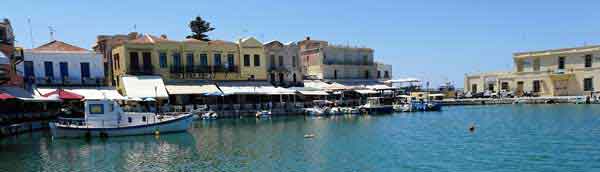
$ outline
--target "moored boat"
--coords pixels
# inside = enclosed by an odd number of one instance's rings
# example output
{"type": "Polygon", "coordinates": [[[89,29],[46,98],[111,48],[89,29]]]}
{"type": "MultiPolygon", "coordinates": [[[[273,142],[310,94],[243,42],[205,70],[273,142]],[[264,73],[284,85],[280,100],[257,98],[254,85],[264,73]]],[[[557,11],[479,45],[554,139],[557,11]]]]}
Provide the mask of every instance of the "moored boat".
{"type": "Polygon", "coordinates": [[[117,102],[109,100],[87,100],[84,105],[85,114],[83,118],[59,118],[57,121],[48,123],[53,137],[59,138],[64,137],[102,137],[119,136],[140,135],[179,132],[185,131],[190,127],[193,120],[193,115],[188,113],[184,114],[164,115],[148,112],[124,112],[117,102]]]}

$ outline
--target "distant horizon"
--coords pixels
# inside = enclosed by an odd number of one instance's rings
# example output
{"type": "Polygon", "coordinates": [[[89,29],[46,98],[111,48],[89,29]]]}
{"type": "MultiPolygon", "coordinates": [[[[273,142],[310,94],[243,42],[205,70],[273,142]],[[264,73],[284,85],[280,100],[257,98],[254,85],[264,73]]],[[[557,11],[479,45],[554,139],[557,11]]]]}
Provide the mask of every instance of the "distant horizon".
{"type": "Polygon", "coordinates": [[[241,4],[235,1],[186,1],[167,3],[158,0],[128,1],[75,2],[63,0],[52,1],[8,0],[0,8],[4,13],[3,18],[8,18],[12,23],[18,44],[26,48],[32,48],[31,42],[38,46],[50,41],[49,25],[55,30],[55,39],[90,50],[98,35],[126,34],[133,31],[155,35],[167,34],[169,39],[182,40],[190,33],[188,22],[199,15],[217,29],[208,33],[210,39],[235,40],[252,35],[262,42],[276,40],[286,42],[303,40],[307,35],[316,40],[324,40],[334,44],[373,48],[376,61],[392,65],[394,79],[413,77],[429,81],[433,87],[452,80],[456,87],[462,88],[465,74],[473,73],[514,70],[512,53],[578,47],[585,45],[600,45],[600,23],[596,22],[600,15],[596,8],[600,2],[588,0],[580,0],[565,2],[551,2],[535,0],[525,2],[512,0],[498,2],[448,1],[434,0],[426,2],[402,2],[387,0],[370,3],[352,0],[346,1],[305,1],[283,2],[271,0],[259,0],[241,4]],[[31,19],[32,39],[27,19],[31,19]]]}

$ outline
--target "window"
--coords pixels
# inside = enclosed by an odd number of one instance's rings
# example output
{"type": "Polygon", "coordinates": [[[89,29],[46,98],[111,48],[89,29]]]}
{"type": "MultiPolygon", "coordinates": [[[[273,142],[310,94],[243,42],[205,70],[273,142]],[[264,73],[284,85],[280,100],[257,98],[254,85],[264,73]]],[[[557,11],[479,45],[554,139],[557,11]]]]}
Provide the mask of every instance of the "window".
{"type": "Polygon", "coordinates": [[[235,60],[234,56],[235,58],[234,54],[228,54],[227,57],[227,64],[229,68],[230,66],[230,68],[235,66],[235,60]]]}
{"type": "Polygon", "coordinates": [[[160,52],[159,55],[159,64],[160,68],[167,68],[167,56],[165,52],[160,52]]]}
{"type": "Polygon", "coordinates": [[[81,77],[84,78],[90,78],[90,64],[87,62],[82,62],[81,64],[80,62],[81,72],[81,77]]]}
{"type": "Polygon", "coordinates": [[[337,70],[334,70],[334,79],[337,79],[337,70]]]}
{"type": "Polygon", "coordinates": [[[477,92],[477,84],[472,84],[471,87],[471,92],[475,92],[473,93],[477,92]]]}
{"type": "Polygon", "coordinates": [[[68,63],[66,62],[61,62],[59,63],[60,73],[61,79],[67,79],[69,76],[68,67],[68,63]]]}
{"type": "Polygon", "coordinates": [[[5,29],[4,28],[0,28],[0,42],[8,41],[7,40],[7,34],[5,29]]]}
{"type": "Polygon", "coordinates": [[[89,113],[92,114],[104,114],[104,109],[103,104],[89,104],[89,113]]]}
{"type": "Polygon", "coordinates": [[[220,66],[222,63],[221,58],[221,54],[214,54],[214,59],[213,64],[216,66],[220,66]]]}
{"type": "Polygon", "coordinates": [[[293,67],[296,67],[297,65],[297,61],[296,56],[292,56],[292,63],[293,67]]]}
{"type": "Polygon", "coordinates": [[[504,90],[509,90],[509,83],[507,82],[502,82],[501,85],[501,89],[504,90]]]}
{"type": "Polygon", "coordinates": [[[152,67],[151,54],[150,52],[143,52],[142,55],[143,65],[145,69],[151,68],[152,67]]]}
{"type": "Polygon", "coordinates": [[[250,80],[255,80],[255,75],[250,75],[250,80]]]}
{"type": "Polygon", "coordinates": [[[174,52],[172,56],[173,60],[173,65],[177,67],[180,67],[182,63],[181,62],[181,54],[176,52],[175,53],[174,52]]]}
{"type": "Polygon", "coordinates": [[[494,89],[495,85],[493,84],[488,84],[488,90],[490,91],[494,91],[494,89]]]}
{"type": "Polygon", "coordinates": [[[535,58],[533,61],[533,71],[540,71],[540,60],[539,58],[535,58]]]}
{"type": "Polygon", "coordinates": [[[279,66],[283,66],[284,64],[284,60],[283,56],[279,56],[278,58],[279,62],[279,66]]]}
{"type": "Polygon", "coordinates": [[[142,116],[142,122],[146,122],[147,120],[146,116],[142,116]]]}
{"type": "Polygon", "coordinates": [[[538,80],[534,80],[533,83],[533,92],[536,92],[537,93],[541,91],[540,85],[540,81],[538,80]]]}
{"type": "Polygon", "coordinates": [[[128,123],[132,123],[132,118],[130,117],[128,117],[128,123]]]}
{"type": "Polygon", "coordinates": [[[200,54],[200,61],[201,65],[206,66],[208,65],[208,59],[207,54],[200,54]]]}
{"type": "Polygon", "coordinates": [[[378,79],[381,78],[381,71],[378,70],[377,73],[377,77],[378,79]]]}
{"type": "Polygon", "coordinates": [[[250,66],[250,55],[245,54],[244,57],[244,66],[250,66]]]}
{"type": "Polygon", "coordinates": [[[363,56],[363,63],[364,65],[368,65],[369,64],[369,60],[368,56],[363,56]]]}
{"type": "Polygon", "coordinates": [[[592,63],[593,59],[592,55],[586,55],[585,58],[585,67],[588,68],[592,67],[592,63]]]}
{"type": "Polygon", "coordinates": [[[53,76],[54,73],[53,72],[53,63],[49,61],[45,61],[44,63],[45,71],[45,76],[49,78],[53,78],[54,74],[53,76]]]}
{"type": "Polygon", "coordinates": [[[114,69],[118,69],[116,70],[120,69],[120,58],[118,53],[113,55],[114,59],[114,64],[113,62],[114,68],[114,69]]]}
{"type": "Polygon", "coordinates": [[[584,78],[584,91],[594,91],[593,84],[593,78],[584,78]]]}
{"type": "Polygon", "coordinates": [[[366,70],[365,73],[365,79],[369,79],[369,75],[370,75],[368,70],[366,70]]]}
{"type": "Polygon", "coordinates": [[[256,55],[255,53],[254,58],[254,66],[260,66],[260,55],[256,55]]]}
{"type": "Polygon", "coordinates": [[[384,71],[384,78],[390,78],[389,71],[385,70],[387,71],[384,71]]]}
{"type": "Polygon", "coordinates": [[[565,57],[559,57],[558,60],[558,68],[559,70],[563,70],[565,67],[565,57]]]}
{"type": "Polygon", "coordinates": [[[189,68],[190,67],[194,65],[194,57],[193,53],[187,53],[186,56],[186,64],[189,68]]]}
{"type": "Polygon", "coordinates": [[[139,60],[138,53],[136,52],[130,52],[130,69],[134,69],[134,70],[139,68],[139,60]]]}
{"type": "Polygon", "coordinates": [[[275,60],[275,56],[274,55],[270,55],[269,61],[270,65],[270,67],[274,67],[276,63],[275,60]]]}
{"type": "Polygon", "coordinates": [[[32,61],[24,61],[24,74],[26,78],[34,77],[35,76],[34,73],[34,65],[32,61]]]}
{"type": "Polygon", "coordinates": [[[293,77],[293,82],[296,83],[297,81],[297,76],[294,72],[293,77]]]}

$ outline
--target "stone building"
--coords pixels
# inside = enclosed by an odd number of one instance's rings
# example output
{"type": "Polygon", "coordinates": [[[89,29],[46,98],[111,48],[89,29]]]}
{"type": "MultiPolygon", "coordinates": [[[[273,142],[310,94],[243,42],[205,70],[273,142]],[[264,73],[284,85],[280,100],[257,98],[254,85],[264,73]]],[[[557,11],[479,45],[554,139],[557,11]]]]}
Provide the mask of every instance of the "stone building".
{"type": "Polygon", "coordinates": [[[465,78],[465,90],[473,93],[486,91],[497,92],[503,90],[512,91],[519,95],[526,93],[542,96],[578,96],[589,95],[595,92],[595,85],[600,85],[600,46],[585,46],[581,47],[513,53],[513,59],[516,68],[510,72],[495,72],[476,74],[468,74],[465,78]]]}
{"type": "Polygon", "coordinates": [[[375,79],[377,69],[373,59],[373,50],[369,48],[363,48],[346,46],[330,45],[325,41],[311,40],[309,36],[304,40],[299,42],[302,70],[306,76],[311,79],[324,79],[328,80],[351,79],[375,79]]]}
{"type": "Polygon", "coordinates": [[[379,80],[388,80],[393,78],[392,75],[392,65],[389,64],[385,64],[380,62],[376,62],[377,70],[376,78],[379,80]]]}
{"type": "Polygon", "coordinates": [[[269,77],[268,75],[269,81],[275,85],[284,86],[297,86],[302,85],[303,78],[298,52],[299,54],[299,48],[297,43],[293,42],[288,43],[284,44],[279,41],[272,41],[264,44],[265,50],[265,54],[268,58],[267,62],[269,77]]]}
{"type": "Polygon", "coordinates": [[[125,41],[132,40],[137,38],[138,33],[132,32],[127,35],[122,34],[112,35],[101,35],[97,36],[97,40],[94,46],[93,45],[93,50],[97,52],[102,54],[102,59],[104,71],[104,75],[106,79],[106,85],[114,86],[115,82],[113,75],[113,70],[112,51],[115,46],[124,43],[125,41]]]}
{"type": "Polygon", "coordinates": [[[22,62],[23,55],[21,48],[15,47],[15,38],[12,27],[11,23],[8,19],[4,19],[0,21],[0,85],[9,85],[18,86],[22,85],[22,78],[19,77],[15,69],[16,64],[22,62]]]}

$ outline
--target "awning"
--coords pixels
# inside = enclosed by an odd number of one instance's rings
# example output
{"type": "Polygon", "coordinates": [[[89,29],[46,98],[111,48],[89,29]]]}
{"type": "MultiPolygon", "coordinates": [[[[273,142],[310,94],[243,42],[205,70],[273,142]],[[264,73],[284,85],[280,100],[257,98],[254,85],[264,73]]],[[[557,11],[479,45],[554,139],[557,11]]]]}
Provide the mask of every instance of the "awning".
{"type": "MultiPolygon", "coordinates": [[[[66,87],[61,89],[70,92],[75,93],[84,97],[84,99],[89,100],[100,100],[104,99],[113,100],[126,100],[127,98],[118,93],[118,92],[115,88],[109,87],[66,87]]],[[[45,88],[37,88],[37,91],[41,94],[47,94],[53,91],[57,90],[57,88],[47,87],[43,87],[45,88]]]]}
{"type": "Polygon", "coordinates": [[[193,94],[200,95],[213,95],[224,94],[213,84],[209,84],[205,85],[166,85],[167,92],[171,95],[189,95],[193,94]]]}
{"type": "Polygon", "coordinates": [[[296,91],[294,90],[284,88],[280,87],[274,87],[270,86],[272,87],[259,87],[259,92],[269,95],[294,95],[296,91]]]}
{"type": "Polygon", "coordinates": [[[0,100],[2,100],[15,99],[16,97],[9,94],[0,92],[0,100]]]}
{"type": "Polygon", "coordinates": [[[222,91],[224,95],[249,95],[264,94],[260,92],[258,87],[245,87],[227,86],[220,86],[220,88],[222,91]]]}
{"type": "Polygon", "coordinates": [[[360,94],[375,94],[379,92],[372,90],[371,90],[353,90],[356,92],[360,94]]]}
{"type": "Polygon", "coordinates": [[[444,94],[429,94],[429,97],[443,97],[446,95],[444,94]]]}
{"type": "Polygon", "coordinates": [[[303,95],[318,96],[325,96],[330,95],[327,92],[323,91],[298,91],[299,93],[303,95]]]}
{"type": "Polygon", "coordinates": [[[386,85],[380,84],[376,85],[370,85],[366,86],[366,88],[376,90],[380,90],[393,89],[393,88],[386,85]]]}
{"type": "Polygon", "coordinates": [[[76,93],[71,92],[63,90],[64,89],[56,89],[56,90],[42,95],[42,96],[47,97],[53,97],[57,96],[59,99],[66,100],[80,100],[84,98],[85,97],[76,93]]]}
{"type": "Polygon", "coordinates": [[[125,89],[125,93],[128,97],[149,98],[149,97],[156,98],[168,98],[168,94],[163,81],[160,76],[122,76],[123,85],[125,89]]]}

